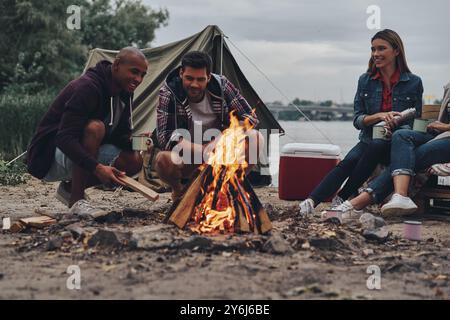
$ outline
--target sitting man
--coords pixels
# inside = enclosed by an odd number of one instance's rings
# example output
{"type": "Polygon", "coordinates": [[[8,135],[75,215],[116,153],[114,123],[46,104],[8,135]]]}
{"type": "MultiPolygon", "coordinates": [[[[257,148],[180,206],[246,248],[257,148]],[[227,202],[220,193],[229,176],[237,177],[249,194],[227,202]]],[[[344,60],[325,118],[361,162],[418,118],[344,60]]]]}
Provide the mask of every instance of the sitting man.
{"type": "Polygon", "coordinates": [[[142,160],[139,154],[131,149],[131,133],[133,128],[132,111],[133,92],[142,81],[146,73],[148,65],[146,58],[140,50],[133,47],[125,47],[118,53],[113,63],[106,61],[101,61],[94,67],[87,70],[85,74],[72,81],[60,92],[39,124],[36,132],[28,148],[27,165],[29,173],[35,177],[49,182],[60,181],[56,197],[71,208],[71,212],[82,215],[94,215],[99,212],[84,199],[85,188],[101,183],[106,184],[123,184],[117,177],[136,174],[142,168],[142,160]]]}
{"type": "MultiPolygon", "coordinates": [[[[157,108],[157,142],[162,151],[158,153],[155,162],[155,168],[161,180],[170,185],[172,189],[172,199],[176,200],[181,195],[183,187],[182,180],[190,177],[196,167],[204,161],[205,148],[209,146],[207,150],[212,150],[216,141],[205,141],[206,131],[212,129],[219,133],[230,126],[230,112],[234,112],[241,123],[246,119],[254,126],[258,123],[256,116],[247,102],[229,80],[222,76],[211,73],[212,60],[205,52],[193,51],[186,54],[182,59],[181,66],[172,71],[168,76],[159,94],[159,104],[157,108]],[[180,153],[175,150],[182,150],[184,160],[187,153],[193,157],[194,161],[188,163],[179,159],[180,153]],[[188,140],[184,134],[179,133],[187,130],[195,139],[188,140]],[[196,129],[200,132],[200,139],[197,139],[196,129]],[[199,159],[200,154],[200,161],[194,160],[199,159]]],[[[254,142],[252,147],[258,155],[263,143],[263,136],[257,131],[252,129],[245,132],[250,142],[254,142]]],[[[246,157],[248,158],[248,142],[246,148],[246,157]]],[[[250,168],[256,164],[256,161],[250,163],[250,168]]]]}

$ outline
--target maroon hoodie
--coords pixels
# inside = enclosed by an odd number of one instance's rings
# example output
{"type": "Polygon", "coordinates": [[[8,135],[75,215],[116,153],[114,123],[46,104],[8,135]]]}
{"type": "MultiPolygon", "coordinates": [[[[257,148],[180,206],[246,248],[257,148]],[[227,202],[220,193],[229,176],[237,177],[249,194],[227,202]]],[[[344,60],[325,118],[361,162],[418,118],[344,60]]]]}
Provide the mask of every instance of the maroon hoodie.
{"type": "MultiPolygon", "coordinates": [[[[41,179],[47,174],[53,162],[56,146],[76,164],[89,172],[93,172],[98,164],[97,160],[86,151],[81,144],[84,129],[90,120],[98,120],[102,121],[108,117],[112,117],[110,110],[112,91],[112,82],[111,63],[107,61],[100,61],[96,66],[87,70],[85,74],[69,83],[58,95],[40,122],[28,148],[26,162],[29,173],[35,177],[41,179]]],[[[120,92],[120,98],[125,104],[125,108],[121,115],[118,125],[108,138],[102,143],[111,143],[123,149],[130,150],[131,146],[130,138],[132,130],[130,116],[132,96],[128,93],[120,92]]]]}

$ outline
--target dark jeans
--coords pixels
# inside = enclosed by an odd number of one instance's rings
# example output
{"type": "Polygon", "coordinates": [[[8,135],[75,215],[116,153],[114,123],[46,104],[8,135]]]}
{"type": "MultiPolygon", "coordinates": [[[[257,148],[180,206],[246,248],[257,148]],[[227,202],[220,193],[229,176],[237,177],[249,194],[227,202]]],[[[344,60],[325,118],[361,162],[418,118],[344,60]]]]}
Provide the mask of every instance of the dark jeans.
{"type": "Polygon", "coordinates": [[[370,176],[379,163],[388,164],[390,157],[390,142],[376,138],[369,143],[359,142],[356,146],[352,148],[343,160],[331,171],[327,175],[315,189],[310,193],[310,198],[314,201],[316,205],[328,198],[337,192],[347,178],[349,178],[338,194],[342,199],[346,200],[352,195],[357,193],[358,189],[370,176]]]}
{"type": "Polygon", "coordinates": [[[394,188],[392,180],[392,176],[397,174],[412,175],[416,172],[419,172],[437,163],[445,163],[450,162],[450,138],[441,139],[430,141],[434,136],[428,134],[406,129],[394,132],[392,140],[391,165],[384,170],[379,176],[369,183],[368,189],[376,203],[381,203],[387,196],[393,192],[394,188]]]}

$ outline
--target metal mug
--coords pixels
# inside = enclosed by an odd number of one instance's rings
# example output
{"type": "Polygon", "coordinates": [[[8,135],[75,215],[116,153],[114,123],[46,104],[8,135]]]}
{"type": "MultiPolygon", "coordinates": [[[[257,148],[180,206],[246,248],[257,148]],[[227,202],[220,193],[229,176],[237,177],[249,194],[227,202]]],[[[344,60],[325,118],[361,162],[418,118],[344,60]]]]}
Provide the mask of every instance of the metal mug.
{"type": "Polygon", "coordinates": [[[373,139],[377,139],[390,140],[390,137],[387,136],[388,132],[387,128],[384,127],[384,125],[375,125],[373,128],[372,137],[373,139]]]}
{"type": "Polygon", "coordinates": [[[416,119],[414,120],[413,129],[414,131],[425,132],[423,133],[427,132],[427,126],[431,123],[435,121],[436,120],[428,119],[416,119]]]}
{"type": "Polygon", "coordinates": [[[147,142],[149,139],[148,135],[144,134],[139,134],[135,135],[132,135],[132,149],[136,151],[146,151],[148,147],[147,142]]]}

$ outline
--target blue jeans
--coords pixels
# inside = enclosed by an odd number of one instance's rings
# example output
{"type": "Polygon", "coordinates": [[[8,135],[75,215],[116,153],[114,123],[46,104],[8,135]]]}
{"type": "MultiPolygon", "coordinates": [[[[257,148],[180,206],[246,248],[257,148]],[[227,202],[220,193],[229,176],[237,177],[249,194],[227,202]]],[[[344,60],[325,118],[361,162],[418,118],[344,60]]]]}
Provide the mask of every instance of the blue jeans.
{"type": "MultiPolygon", "coordinates": [[[[49,171],[43,180],[47,182],[66,181],[72,180],[73,161],[68,158],[59,148],[56,148],[53,162],[49,171]]],[[[97,158],[98,162],[104,165],[112,165],[116,159],[120,154],[121,150],[117,146],[110,144],[104,144],[100,146],[97,158]]]]}
{"type": "Polygon", "coordinates": [[[392,177],[399,174],[412,176],[417,172],[421,171],[435,164],[450,162],[450,138],[429,141],[435,137],[427,133],[423,133],[411,130],[404,129],[394,132],[392,139],[391,156],[391,164],[379,176],[369,183],[367,191],[372,194],[373,199],[377,203],[381,203],[394,189],[392,177]]]}
{"type": "Polygon", "coordinates": [[[357,193],[358,189],[370,176],[379,163],[388,164],[389,160],[390,142],[379,139],[375,139],[368,143],[360,142],[354,147],[349,152],[346,156],[334,169],[330,171],[315,189],[311,193],[309,197],[317,204],[328,198],[337,192],[347,178],[349,178],[338,194],[342,199],[346,200],[352,195],[357,193]]]}

